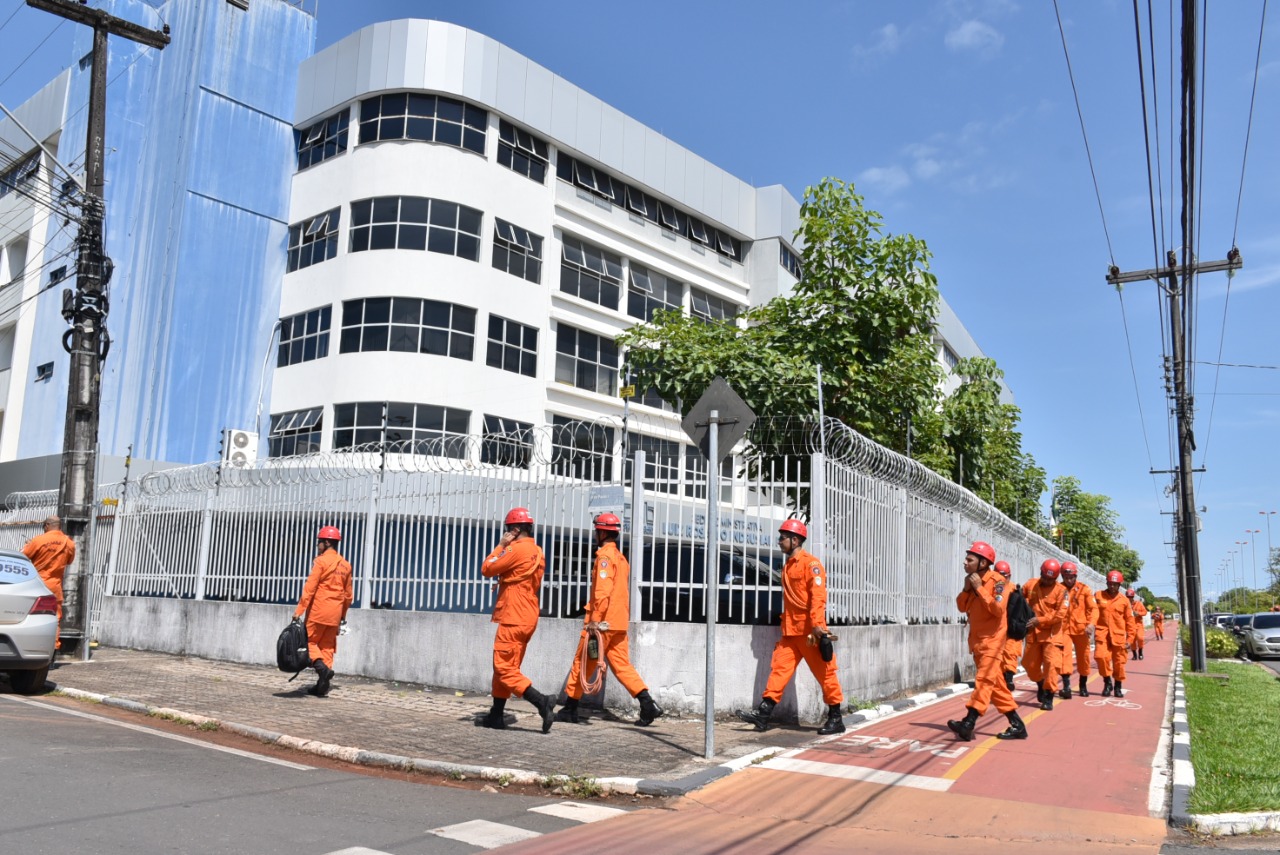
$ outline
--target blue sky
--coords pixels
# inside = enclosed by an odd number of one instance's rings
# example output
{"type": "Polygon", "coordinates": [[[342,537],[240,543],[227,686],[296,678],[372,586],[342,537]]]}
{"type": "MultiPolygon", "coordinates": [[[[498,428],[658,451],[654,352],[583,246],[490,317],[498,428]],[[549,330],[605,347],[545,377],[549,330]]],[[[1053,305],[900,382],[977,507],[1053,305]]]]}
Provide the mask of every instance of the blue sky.
{"type": "MultiPolygon", "coordinates": [[[[1163,391],[1160,311],[1154,284],[1130,283],[1121,297],[1103,280],[1110,262],[1125,270],[1155,266],[1132,5],[1118,0],[1059,0],[1110,239],[1104,236],[1052,3],[1029,0],[919,0],[909,3],[652,2],[639,4],[327,0],[319,6],[318,48],[374,21],[417,16],[450,20],[496,38],[758,187],[781,182],[796,196],[828,174],[853,181],[891,229],[926,239],[942,292],[988,355],[1000,364],[1023,412],[1024,445],[1053,476],[1075,474],[1087,490],[1111,495],[1130,543],[1146,561],[1141,582],[1164,594],[1174,592],[1167,478],[1147,471],[1172,468],[1168,406],[1163,391]]],[[[1234,224],[1263,0],[1211,4],[1207,21],[1200,257],[1223,259],[1235,236],[1246,266],[1229,284],[1223,273],[1199,279],[1193,358],[1202,362],[1276,366],[1280,360],[1274,329],[1280,316],[1280,166],[1274,156],[1280,137],[1280,50],[1274,22],[1264,43],[1238,229],[1234,224]]],[[[1197,504],[1205,507],[1200,555],[1206,593],[1222,588],[1220,567],[1237,548],[1236,569],[1251,583],[1255,543],[1261,581],[1267,540],[1264,510],[1280,510],[1280,465],[1274,440],[1280,420],[1280,370],[1195,366],[1197,464],[1208,467],[1197,483],[1197,504]]],[[[1,0],[0,69],[0,103],[18,105],[71,61],[71,27],[16,0],[1,0]],[[19,68],[19,61],[57,26],[47,43],[19,68]]],[[[1177,193],[1170,188],[1171,99],[1168,3],[1154,10],[1165,244],[1175,247],[1177,193]]],[[[1143,57],[1149,62],[1143,0],[1143,57]]],[[[1271,536],[1280,546],[1280,513],[1271,536]]]]}

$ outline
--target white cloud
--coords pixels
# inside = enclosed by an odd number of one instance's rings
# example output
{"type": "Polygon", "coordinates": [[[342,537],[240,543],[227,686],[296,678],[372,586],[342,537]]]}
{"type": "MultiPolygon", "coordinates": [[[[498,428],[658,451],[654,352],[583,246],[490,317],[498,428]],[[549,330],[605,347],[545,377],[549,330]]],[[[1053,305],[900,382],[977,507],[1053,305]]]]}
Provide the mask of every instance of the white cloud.
{"type": "Polygon", "coordinates": [[[853,49],[853,55],[856,61],[865,65],[871,64],[898,51],[902,42],[902,36],[895,24],[891,23],[875,31],[875,41],[869,45],[856,45],[853,49]]]}
{"type": "Polygon", "coordinates": [[[887,167],[874,167],[864,170],[858,177],[858,183],[862,185],[869,185],[880,190],[886,194],[892,194],[907,187],[911,182],[911,178],[902,167],[896,165],[887,167]]]}
{"type": "Polygon", "coordinates": [[[972,19],[963,22],[948,32],[944,40],[947,47],[953,51],[972,51],[983,54],[995,53],[1003,45],[1004,37],[1001,33],[986,23],[972,19]]]}
{"type": "Polygon", "coordinates": [[[932,178],[940,172],[943,165],[936,160],[931,158],[922,158],[916,160],[912,169],[918,178],[925,179],[932,178]]]}

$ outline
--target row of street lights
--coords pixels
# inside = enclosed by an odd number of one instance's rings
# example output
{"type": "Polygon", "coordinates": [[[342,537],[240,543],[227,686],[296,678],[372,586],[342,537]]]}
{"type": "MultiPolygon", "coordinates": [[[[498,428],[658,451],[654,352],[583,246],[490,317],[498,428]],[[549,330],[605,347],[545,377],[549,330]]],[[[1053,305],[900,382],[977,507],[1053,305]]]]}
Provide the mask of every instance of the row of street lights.
{"type": "MultiPolygon", "coordinates": [[[[1219,567],[1220,588],[1224,591],[1231,587],[1244,587],[1244,546],[1250,546],[1252,573],[1252,590],[1259,591],[1258,584],[1256,556],[1257,535],[1263,532],[1259,529],[1246,529],[1244,532],[1250,539],[1234,541],[1236,547],[1229,550],[1228,558],[1224,558],[1219,567]],[[1237,567],[1237,555],[1239,560],[1237,567]]],[[[1278,511],[1257,511],[1266,520],[1267,550],[1265,555],[1266,565],[1269,568],[1272,549],[1270,518],[1278,511]]]]}

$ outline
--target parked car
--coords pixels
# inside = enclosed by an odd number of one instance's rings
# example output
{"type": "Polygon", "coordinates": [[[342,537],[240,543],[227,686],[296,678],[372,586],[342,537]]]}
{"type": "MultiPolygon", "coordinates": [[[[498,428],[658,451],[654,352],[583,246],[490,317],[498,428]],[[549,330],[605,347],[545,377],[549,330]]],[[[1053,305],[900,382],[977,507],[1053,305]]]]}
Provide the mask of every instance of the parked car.
{"type": "Polygon", "coordinates": [[[1204,616],[1204,623],[1207,628],[1226,628],[1225,624],[1228,624],[1235,615],[1228,613],[1212,613],[1204,616]]]}
{"type": "Polygon", "coordinates": [[[1245,655],[1252,660],[1280,655],[1280,613],[1272,612],[1253,614],[1250,629],[1242,633],[1241,640],[1245,655]]]}
{"type": "Polygon", "coordinates": [[[1254,617],[1252,613],[1251,614],[1235,615],[1231,617],[1230,622],[1223,627],[1229,629],[1235,636],[1240,637],[1249,630],[1254,617]]]}
{"type": "Polygon", "coordinates": [[[13,691],[27,695],[35,694],[43,690],[54,655],[57,628],[57,600],[41,579],[33,564],[19,552],[0,551],[0,673],[5,673],[13,691]]]}

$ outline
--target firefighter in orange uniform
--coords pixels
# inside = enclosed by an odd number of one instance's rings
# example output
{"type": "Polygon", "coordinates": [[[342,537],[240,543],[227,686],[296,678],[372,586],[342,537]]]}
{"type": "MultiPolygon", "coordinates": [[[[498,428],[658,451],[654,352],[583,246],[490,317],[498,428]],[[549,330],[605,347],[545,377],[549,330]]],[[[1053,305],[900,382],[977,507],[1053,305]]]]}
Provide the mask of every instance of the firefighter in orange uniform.
{"type": "Polygon", "coordinates": [[[1148,613],[1142,598],[1137,598],[1134,589],[1129,588],[1125,594],[1132,606],[1135,629],[1133,639],[1133,659],[1144,659],[1145,633],[1145,623],[1144,619],[1148,613]]]}
{"type": "Polygon", "coordinates": [[[1028,623],[1028,632],[1023,662],[1029,678],[1039,684],[1038,698],[1041,710],[1052,710],[1066,641],[1064,629],[1071,599],[1065,587],[1057,581],[1062,567],[1056,559],[1046,559],[1042,564],[1039,580],[1030,580],[1023,585],[1022,593],[1034,615],[1028,623]]]}
{"type": "Polygon", "coordinates": [[[1097,606],[1091,589],[1085,584],[1078,582],[1078,566],[1073,562],[1063,562],[1061,570],[1062,584],[1067,590],[1070,602],[1065,628],[1067,643],[1064,649],[1062,668],[1062,687],[1060,695],[1063,699],[1071,699],[1071,655],[1074,647],[1076,667],[1079,677],[1079,694],[1083,697],[1089,697],[1087,682],[1091,672],[1089,643],[1097,622],[1097,606]]]}
{"type": "Polygon", "coordinates": [[[333,666],[338,636],[353,598],[352,567],[335,549],[342,536],[335,526],[323,526],[317,536],[317,553],[294,615],[294,621],[301,621],[305,615],[308,644],[308,652],[318,676],[317,683],[307,691],[318,697],[327,697],[334,674],[333,666]]]}
{"type": "Polygon", "coordinates": [[[589,648],[588,637],[595,632],[600,632],[600,643],[596,658],[589,660],[588,680],[593,680],[602,659],[606,661],[611,671],[623,686],[641,705],[637,726],[648,726],[664,712],[653,700],[644,682],[629,660],[628,629],[629,624],[630,566],[618,547],[621,525],[620,519],[612,513],[603,513],[596,517],[593,524],[597,548],[590,588],[590,598],[578,647],[567,679],[565,704],[557,714],[556,720],[577,723],[579,702],[584,692],[582,673],[582,653],[589,648]]]}
{"type": "Polygon", "coordinates": [[[1010,726],[996,737],[1000,739],[1027,739],[1028,732],[1016,709],[1017,705],[1000,675],[1007,632],[1007,608],[1004,594],[1007,584],[1000,574],[991,569],[996,557],[994,547],[978,540],[967,550],[964,562],[965,583],[956,600],[958,610],[968,615],[968,643],[976,665],[975,687],[967,706],[965,719],[948,721],[948,727],[963,741],[972,741],[977,720],[986,710],[990,702],[1007,717],[1010,726]]]}
{"type": "Polygon", "coordinates": [[[45,585],[56,598],[58,627],[55,637],[55,650],[60,648],[60,628],[64,600],[63,583],[66,569],[75,560],[76,550],[74,541],[62,531],[60,517],[50,516],[43,521],[43,533],[31,539],[23,548],[22,552],[32,562],[45,585]]]}
{"type": "Polygon", "coordinates": [[[772,652],[771,671],[761,702],[755,709],[737,711],[737,717],[763,731],[767,729],[769,718],[802,659],[822,687],[824,700],[828,707],[827,719],[818,731],[821,736],[845,731],[842,715],[843,694],[838,680],[838,669],[826,623],[827,584],[825,568],[815,556],[803,549],[808,527],[798,519],[788,519],[781,524],[778,536],[779,548],[788,556],[783,572],[784,607],[781,624],[781,636],[772,652]]]}
{"type": "MultiPolygon", "coordinates": [[[[1007,688],[1012,692],[1015,688],[1013,679],[1023,653],[1024,640],[1007,638],[1004,648],[1002,666],[1003,674],[1007,688]]],[[[1002,560],[995,563],[994,568],[1008,583],[1011,578],[1011,568],[1008,562],[1002,560]]]]}
{"type": "Polygon", "coordinates": [[[1152,612],[1153,627],[1156,641],[1164,639],[1163,628],[1165,617],[1162,607],[1156,606],[1152,612]]]}
{"type": "Polygon", "coordinates": [[[509,511],[504,520],[504,532],[499,542],[482,564],[482,575],[497,579],[497,595],[491,621],[499,625],[494,638],[492,691],[493,699],[491,710],[476,724],[493,729],[505,729],[505,706],[507,699],[514,695],[529,701],[539,711],[542,733],[548,733],[554,720],[554,699],[538,691],[520,669],[529,641],[536,630],[539,617],[539,592],[545,568],[545,555],[533,539],[532,532],[534,521],[528,509],[519,507],[509,511]]]}
{"type": "Polygon", "coordinates": [[[1095,640],[1095,656],[1099,673],[1104,678],[1103,696],[1123,697],[1123,686],[1127,656],[1127,649],[1134,633],[1134,624],[1131,605],[1126,597],[1120,590],[1124,580],[1121,571],[1113,570],[1108,572],[1106,590],[1094,594],[1098,609],[1098,616],[1095,640]]]}

